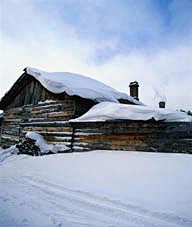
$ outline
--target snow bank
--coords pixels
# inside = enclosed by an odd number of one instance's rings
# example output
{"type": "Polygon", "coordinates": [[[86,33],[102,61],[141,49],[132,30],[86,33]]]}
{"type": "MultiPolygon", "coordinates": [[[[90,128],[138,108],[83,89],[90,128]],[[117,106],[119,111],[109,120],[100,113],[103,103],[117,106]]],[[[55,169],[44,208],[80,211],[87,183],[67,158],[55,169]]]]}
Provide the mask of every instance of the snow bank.
{"type": "Polygon", "coordinates": [[[65,151],[70,149],[70,148],[64,145],[58,144],[47,144],[43,137],[39,134],[35,132],[28,132],[25,137],[28,138],[32,139],[36,141],[35,144],[35,145],[39,147],[41,154],[45,154],[50,152],[51,151],[52,153],[56,153],[60,151],[65,151]]]}
{"type": "Polygon", "coordinates": [[[136,104],[141,105],[142,103],[138,101],[124,93],[121,93],[111,87],[91,78],[77,74],[66,72],[58,72],[50,73],[27,67],[25,70],[26,70],[27,74],[28,74],[36,78],[45,88],[54,93],[59,93],[66,92],[69,96],[76,95],[85,98],[94,100],[99,102],[103,101],[107,101],[118,102],[118,99],[125,99],[136,104]]]}
{"type": "Polygon", "coordinates": [[[0,146],[0,164],[2,162],[11,156],[15,154],[19,153],[19,151],[16,147],[16,145],[15,145],[13,146],[12,146],[6,149],[2,149],[0,146]]]}
{"type": "Polygon", "coordinates": [[[19,227],[23,226],[32,227],[36,226],[59,227],[125,227],[192,227],[192,201],[191,197],[192,187],[191,175],[192,169],[192,156],[184,154],[164,154],[160,153],[105,151],[90,152],[73,153],[42,156],[38,158],[30,156],[17,156],[2,163],[0,167],[0,226],[6,227],[10,226],[19,227]]]}
{"type": "Polygon", "coordinates": [[[152,119],[156,120],[157,121],[164,120],[167,122],[178,122],[183,121],[192,122],[192,117],[186,114],[186,113],[164,109],[153,108],[148,106],[138,106],[134,105],[120,104],[109,102],[103,102],[94,106],[86,113],[82,116],[78,118],[71,120],[71,122],[102,121],[119,119],[124,120],[142,120],[146,121],[152,119]]]}

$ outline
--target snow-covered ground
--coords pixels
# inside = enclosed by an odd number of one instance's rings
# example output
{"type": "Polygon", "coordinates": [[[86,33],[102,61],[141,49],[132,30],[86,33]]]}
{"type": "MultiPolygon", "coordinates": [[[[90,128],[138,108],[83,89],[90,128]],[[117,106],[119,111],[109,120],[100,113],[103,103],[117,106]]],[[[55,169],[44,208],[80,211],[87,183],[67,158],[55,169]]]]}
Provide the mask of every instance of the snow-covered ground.
{"type": "Polygon", "coordinates": [[[166,227],[177,226],[183,227],[192,225],[192,156],[185,154],[173,154],[130,152],[121,151],[99,151],[80,153],[57,154],[53,155],[35,157],[23,155],[9,155],[1,150],[0,169],[0,226],[53,226],[76,227],[94,226],[121,227],[164,226],[166,227]]]}

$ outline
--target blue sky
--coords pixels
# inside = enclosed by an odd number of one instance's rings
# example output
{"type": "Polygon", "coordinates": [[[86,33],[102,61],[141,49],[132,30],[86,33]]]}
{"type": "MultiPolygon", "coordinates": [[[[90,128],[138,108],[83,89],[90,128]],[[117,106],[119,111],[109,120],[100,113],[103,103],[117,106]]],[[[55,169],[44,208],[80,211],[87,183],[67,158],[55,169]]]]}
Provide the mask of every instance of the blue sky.
{"type": "Polygon", "coordinates": [[[164,98],[167,102],[167,107],[175,109],[179,108],[192,109],[192,60],[191,56],[192,50],[192,0],[99,0],[95,1],[91,0],[27,0],[23,1],[17,0],[1,0],[0,4],[1,14],[0,23],[1,21],[1,43],[0,41],[2,65],[0,67],[1,79],[0,90],[0,97],[6,92],[22,72],[24,67],[30,66],[49,71],[69,71],[87,75],[106,83],[123,92],[128,92],[128,85],[130,81],[137,80],[140,84],[140,97],[143,102],[150,105],[156,106],[159,100],[164,98]]]}

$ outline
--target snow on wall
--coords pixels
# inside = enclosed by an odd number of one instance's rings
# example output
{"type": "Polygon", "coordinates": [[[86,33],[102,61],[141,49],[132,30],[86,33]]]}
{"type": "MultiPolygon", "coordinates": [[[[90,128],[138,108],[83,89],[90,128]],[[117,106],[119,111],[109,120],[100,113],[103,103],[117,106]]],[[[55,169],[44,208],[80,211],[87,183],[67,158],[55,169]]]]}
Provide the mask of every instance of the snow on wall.
{"type": "Polygon", "coordinates": [[[52,153],[57,153],[58,151],[62,151],[69,150],[69,147],[68,147],[63,144],[62,145],[60,144],[47,144],[43,137],[43,135],[42,137],[39,133],[33,132],[29,132],[26,134],[26,138],[28,138],[32,139],[36,141],[35,144],[40,148],[41,154],[45,154],[49,152],[50,151],[54,152],[52,153]]]}
{"type": "Polygon", "coordinates": [[[144,121],[148,120],[153,119],[157,121],[164,120],[167,122],[181,122],[183,121],[192,122],[192,117],[188,115],[185,113],[166,109],[162,109],[154,108],[148,106],[144,106],[138,105],[140,106],[133,105],[121,104],[109,102],[103,102],[94,106],[86,113],[82,116],[78,118],[69,121],[74,122],[99,121],[113,120],[117,119],[124,120],[144,120],[144,121]]]}
{"type": "Polygon", "coordinates": [[[0,118],[4,117],[3,116],[3,110],[0,110],[0,118]]]}
{"type": "Polygon", "coordinates": [[[111,87],[91,78],[77,74],[72,73],[68,72],[54,72],[52,73],[41,71],[37,69],[27,67],[26,69],[26,73],[32,76],[38,80],[45,88],[54,93],[59,93],[66,92],[69,96],[76,95],[85,98],[94,100],[99,102],[106,101],[118,102],[118,99],[125,99],[136,104],[141,105],[143,104],[132,97],[127,95],[127,94],[119,92],[111,87]]]}

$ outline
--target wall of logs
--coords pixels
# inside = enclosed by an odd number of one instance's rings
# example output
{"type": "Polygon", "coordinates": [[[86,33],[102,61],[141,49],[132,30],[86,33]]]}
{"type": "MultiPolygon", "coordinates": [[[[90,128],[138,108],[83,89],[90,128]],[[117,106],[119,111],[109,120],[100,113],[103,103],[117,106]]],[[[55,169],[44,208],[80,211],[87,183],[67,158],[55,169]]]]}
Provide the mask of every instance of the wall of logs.
{"type": "Polygon", "coordinates": [[[73,142],[73,151],[89,150],[98,149],[121,150],[143,151],[160,152],[167,152],[192,153],[192,123],[184,122],[173,123],[142,121],[113,121],[109,122],[84,122],[72,123],[73,133],[74,131],[73,142]]]}
{"type": "Polygon", "coordinates": [[[69,124],[68,120],[75,117],[75,103],[73,99],[63,100],[65,101],[59,101],[45,102],[41,104],[35,105],[29,105],[21,107],[14,108],[10,108],[4,111],[4,117],[2,133],[1,138],[1,145],[4,147],[8,147],[15,144],[15,143],[20,141],[28,131],[34,131],[39,133],[44,136],[48,143],[56,143],[54,142],[62,143],[66,145],[71,145],[72,132],[73,130],[69,124]]]}
{"type": "Polygon", "coordinates": [[[1,146],[6,147],[13,145],[21,140],[27,132],[34,131],[39,133],[44,136],[48,143],[59,143],[64,144],[70,147],[72,151],[76,152],[83,151],[87,151],[96,149],[125,150],[141,151],[164,152],[192,153],[192,123],[183,122],[173,123],[158,122],[130,121],[119,121],[97,122],[69,122],[68,120],[76,117],[75,103],[72,99],[62,101],[56,101],[34,105],[30,105],[22,107],[13,108],[5,110],[1,140],[1,146]]]}

